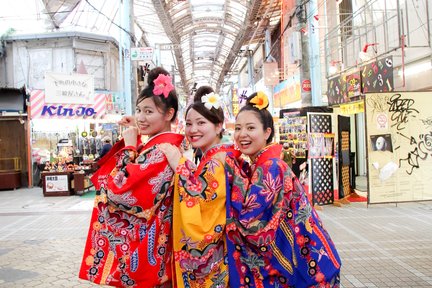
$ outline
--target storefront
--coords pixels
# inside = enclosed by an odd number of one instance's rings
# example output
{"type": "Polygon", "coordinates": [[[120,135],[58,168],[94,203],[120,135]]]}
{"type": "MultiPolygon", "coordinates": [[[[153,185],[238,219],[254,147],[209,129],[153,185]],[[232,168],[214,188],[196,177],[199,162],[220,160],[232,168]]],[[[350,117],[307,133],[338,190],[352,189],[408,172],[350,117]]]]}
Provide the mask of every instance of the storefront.
{"type": "Polygon", "coordinates": [[[48,90],[34,90],[30,92],[31,114],[31,154],[33,166],[33,184],[43,187],[44,196],[70,195],[77,193],[81,193],[91,185],[89,178],[96,168],[95,163],[98,158],[103,146],[102,139],[109,139],[113,144],[118,138],[119,134],[117,122],[121,116],[107,113],[114,97],[112,93],[93,91],[91,85],[84,84],[87,80],[74,77],[72,82],[62,76],[56,76],[55,80],[59,88],[54,92],[48,90]],[[48,96],[48,92],[64,96],[55,98],[48,96]],[[79,88],[73,83],[81,83],[79,88]],[[82,87],[91,87],[87,91],[82,87]],[[86,100],[84,95],[91,95],[86,100]]]}
{"type": "Polygon", "coordinates": [[[29,128],[27,118],[27,104],[26,106],[27,94],[25,87],[20,89],[12,88],[0,88],[0,190],[5,189],[16,189],[27,185],[29,176],[29,169],[27,159],[27,135],[29,128]]]}

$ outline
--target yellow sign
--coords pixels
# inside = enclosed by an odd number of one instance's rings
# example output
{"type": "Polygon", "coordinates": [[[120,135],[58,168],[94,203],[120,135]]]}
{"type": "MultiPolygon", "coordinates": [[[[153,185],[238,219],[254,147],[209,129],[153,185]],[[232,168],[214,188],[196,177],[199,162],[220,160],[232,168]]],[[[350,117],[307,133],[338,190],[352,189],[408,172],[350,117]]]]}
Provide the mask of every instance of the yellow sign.
{"type": "Polygon", "coordinates": [[[235,115],[236,117],[239,111],[239,105],[238,100],[237,93],[236,89],[233,89],[232,91],[233,95],[232,100],[232,105],[234,117],[235,115]]]}
{"type": "Polygon", "coordinates": [[[364,101],[359,101],[361,102],[357,102],[346,104],[341,104],[340,107],[340,113],[346,115],[348,115],[360,113],[364,112],[364,101]]]}

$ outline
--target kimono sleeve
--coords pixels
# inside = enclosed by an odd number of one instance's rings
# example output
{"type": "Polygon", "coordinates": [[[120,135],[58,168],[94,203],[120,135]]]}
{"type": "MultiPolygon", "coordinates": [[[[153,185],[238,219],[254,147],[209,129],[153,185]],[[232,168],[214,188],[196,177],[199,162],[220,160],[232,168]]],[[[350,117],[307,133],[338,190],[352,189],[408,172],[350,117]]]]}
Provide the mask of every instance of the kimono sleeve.
{"type": "Polygon", "coordinates": [[[116,159],[116,164],[110,175],[108,182],[108,188],[115,193],[120,193],[131,190],[145,179],[150,179],[157,176],[162,171],[168,170],[172,171],[167,164],[166,158],[162,152],[155,146],[154,146],[139,154],[134,147],[129,146],[122,149],[114,156],[116,159]]]}
{"type": "MultiPolygon", "coordinates": [[[[266,245],[275,240],[275,232],[284,214],[286,205],[284,196],[286,188],[292,187],[292,178],[284,178],[284,168],[280,159],[270,159],[255,169],[248,186],[244,186],[245,182],[244,179],[236,179],[234,185],[231,200],[235,199],[231,204],[234,209],[235,213],[231,215],[231,220],[237,222],[236,224],[238,231],[250,244],[258,246],[266,245]],[[242,204],[236,203],[236,199],[242,200],[242,204]],[[243,196],[235,195],[241,193],[243,196]]],[[[235,174],[235,178],[240,177],[235,174]]]]}
{"type": "Polygon", "coordinates": [[[187,235],[198,240],[203,239],[203,237],[219,237],[225,224],[226,183],[224,165],[219,161],[215,159],[210,159],[200,171],[196,172],[194,164],[189,160],[182,158],[177,168],[176,175],[176,197],[179,197],[179,203],[174,204],[179,208],[175,213],[181,218],[181,229],[187,235]]]}

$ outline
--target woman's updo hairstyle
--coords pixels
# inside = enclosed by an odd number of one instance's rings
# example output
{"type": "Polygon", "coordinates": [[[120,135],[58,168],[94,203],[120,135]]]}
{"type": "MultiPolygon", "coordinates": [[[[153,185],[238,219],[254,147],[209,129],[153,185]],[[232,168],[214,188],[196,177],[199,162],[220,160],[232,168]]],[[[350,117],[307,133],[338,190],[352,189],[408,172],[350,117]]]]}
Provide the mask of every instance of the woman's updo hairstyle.
{"type": "MultiPolygon", "coordinates": [[[[211,109],[208,109],[203,101],[203,96],[209,95],[214,92],[213,88],[209,86],[202,86],[198,88],[194,96],[194,102],[186,109],[186,117],[188,113],[192,108],[196,111],[209,121],[216,125],[224,122],[224,115],[223,110],[220,106],[219,108],[211,107],[211,109]]],[[[223,135],[223,128],[219,135],[220,140],[223,135]]]]}
{"type": "Polygon", "coordinates": [[[147,98],[152,98],[156,106],[165,114],[170,108],[174,108],[174,113],[171,122],[175,121],[178,109],[178,97],[176,92],[174,88],[165,96],[164,94],[156,95],[154,91],[155,87],[155,81],[161,74],[168,76],[170,75],[164,68],[160,67],[156,67],[149,71],[147,81],[147,85],[140,93],[136,101],[136,106],[142,101],[147,98]]]}
{"type": "Polygon", "coordinates": [[[271,114],[267,109],[269,105],[268,98],[263,92],[259,91],[252,94],[247,98],[246,103],[240,110],[238,114],[244,111],[252,111],[258,115],[258,118],[263,125],[263,129],[271,128],[271,132],[266,142],[268,145],[273,141],[274,133],[274,122],[273,118],[271,114]]]}

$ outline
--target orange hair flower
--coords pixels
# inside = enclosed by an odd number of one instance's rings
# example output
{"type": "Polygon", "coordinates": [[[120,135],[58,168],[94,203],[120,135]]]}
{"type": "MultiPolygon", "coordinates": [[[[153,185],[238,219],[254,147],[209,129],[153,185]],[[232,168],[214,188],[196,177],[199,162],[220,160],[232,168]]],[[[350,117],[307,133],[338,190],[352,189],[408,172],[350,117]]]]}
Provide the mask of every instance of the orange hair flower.
{"type": "Polygon", "coordinates": [[[251,99],[250,102],[256,108],[260,110],[267,108],[269,104],[268,98],[267,97],[263,92],[259,91],[256,96],[251,99]]]}

